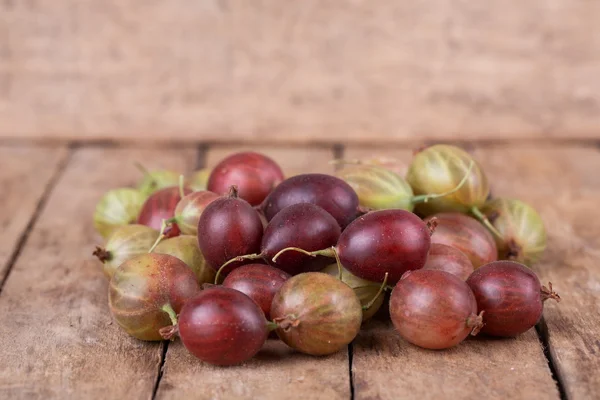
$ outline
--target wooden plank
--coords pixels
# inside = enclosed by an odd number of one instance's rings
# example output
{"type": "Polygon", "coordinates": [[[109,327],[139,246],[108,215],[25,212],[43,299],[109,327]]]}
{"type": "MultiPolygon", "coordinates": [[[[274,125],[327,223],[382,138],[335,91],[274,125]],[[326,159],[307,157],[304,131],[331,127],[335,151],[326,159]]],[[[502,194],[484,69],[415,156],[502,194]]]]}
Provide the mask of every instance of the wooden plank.
{"type": "Polygon", "coordinates": [[[69,151],[65,146],[51,147],[35,147],[5,146],[0,148],[0,197],[0,224],[2,228],[0,232],[0,289],[15,254],[33,218],[40,202],[47,190],[52,179],[65,161],[69,151]]]}
{"type": "MultiPolygon", "coordinates": [[[[332,356],[317,358],[295,353],[279,340],[269,340],[265,347],[255,358],[240,366],[225,368],[211,366],[198,360],[187,352],[179,340],[169,344],[163,375],[157,394],[157,399],[178,399],[185,398],[208,399],[296,399],[299,395],[308,399],[349,399],[350,389],[347,351],[342,351],[332,356]]],[[[328,162],[333,156],[331,149],[323,148],[319,150],[300,148],[293,151],[257,148],[258,152],[263,150],[281,164],[286,173],[297,171],[314,170],[327,171],[332,169],[328,162]]],[[[208,159],[210,164],[216,163],[221,156],[240,149],[238,148],[215,150],[215,155],[209,150],[208,159]]]]}
{"type": "Polygon", "coordinates": [[[160,362],[161,347],[159,343],[150,344],[130,338],[112,322],[107,303],[107,282],[97,261],[90,256],[93,246],[99,240],[91,221],[96,202],[106,190],[132,183],[140,176],[132,160],[142,161],[151,167],[163,166],[181,170],[191,170],[196,157],[195,151],[117,149],[99,147],[75,150],[66,169],[46,203],[8,280],[0,297],[0,315],[5,316],[6,323],[0,325],[0,340],[3,344],[0,368],[0,398],[116,398],[147,399],[151,397],[160,362]]]}
{"type": "MultiPolygon", "coordinates": [[[[464,342],[452,349],[441,351],[429,351],[411,345],[401,339],[389,323],[374,320],[360,333],[353,346],[353,361],[352,365],[355,399],[394,399],[398,398],[433,399],[445,398],[484,399],[559,399],[559,394],[554,383],[535,330],[530,331],[515,339],[495,340],[476,338],[464,342]]],[[[344,153],[345,158],[370,158],[378,156],[393,157],[398,159],[401,171],[410,163],[412,150],[393,148],[382,149],[348,148],[344,153]]],[[[499,172],[497,179],[503,179],[499,172]]]]}
{"type": "Polygon", "coordinates": [[[549,234],[547,250],[541,262],[534,267],[542,282],[551,281],[563,300],[558,304],[549,301],[544,312],[545,323],[541,328],[541,333],[549,345],[550,356],[567,397],[574,400],[597,398],[600,391],[600,341],[600,313],[600,228],[595,219],[600,201],[600,153],[596,148],[584,147],[567,147],[555,148],[526,146],[522,147],[498,146],[492,149],[477,151],[476,155],[485,165],[498,196],[517,197],[533,205],[541,214],[549,234]]]}
{"type": "Polygon", "coordinates": [[[301,1],[290,4],[276,0],[257,2],[190,1],[149,2],[141,0],[49,1],[6,1],[0,2],[0,136],[18,138],[123,139],[188,140],[294,142],[328,141],[363,142],[403,140],[413,138],[447,139],[600,138],[600,82],[596,78],[600,62],[600,36],[592,34],[600,17],[600,3],[593,1],[547,0],[492,0],[484,2],[441,0],[422,2],[384,0],[376,2],[301,1]]]}
{"type": "Polygon", "coordinates": [[[300,149],[293,147],[281,147],[270,145],[259,146],[255,145],[224,145],[224,146],[212,146],[206,157],[206,165],[210,167],[214,166],[224,158],[236,152],[247,151],[257,151],[270,157],[276,161],[282,168],[285,176],[290,176],[303,173],[333,172],[333,168],[328,163],[336,157],[334,157],[334,153],[331,146],[304,146],[300,149]]]}

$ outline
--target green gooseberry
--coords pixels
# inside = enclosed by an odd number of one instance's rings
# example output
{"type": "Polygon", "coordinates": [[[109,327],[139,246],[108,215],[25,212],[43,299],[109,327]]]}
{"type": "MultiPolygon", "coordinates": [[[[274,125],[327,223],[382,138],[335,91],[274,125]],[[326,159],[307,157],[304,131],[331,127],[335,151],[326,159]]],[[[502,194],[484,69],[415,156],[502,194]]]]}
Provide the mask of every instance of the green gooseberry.
{"type": "Polygon", "coordinates": [[[100,235],[106,239],[112,234],[115,229],[121,226],[131,224],[136,222],[140,211],[147,197],[147,196],[137,190],[129,188],[117,188],[109,191],[103,195],[96,207],[93,218],[95,228],[100,235]]]}
{"type": "Polygon", "coordinates": [[[512,260],[529,265],[534,263],[540,259],[547,245],[547,235],[542,218],[532,206],[520,200],[503,198],[496,198],[486,202],[481,211],[501,236],[495,237],[500,259],[512,260]]]}

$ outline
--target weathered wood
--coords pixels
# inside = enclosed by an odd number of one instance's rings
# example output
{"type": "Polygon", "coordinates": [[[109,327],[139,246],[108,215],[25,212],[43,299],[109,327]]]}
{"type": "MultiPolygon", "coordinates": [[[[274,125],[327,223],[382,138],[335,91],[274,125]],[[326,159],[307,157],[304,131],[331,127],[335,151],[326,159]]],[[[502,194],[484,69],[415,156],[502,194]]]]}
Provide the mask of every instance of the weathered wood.
{"type": "MultiPolygon", "coordinates": [[[[296,353],[278,340],[269,340],[265,347],[255,358],[240,366],[225,368],[212,366],[202,362],[188,353],[179,340],[169,344],[163,375],[157,395],[157,399],[178,399],[185,398],[208,399],[294,399],[300,396],[307,399],[349,399],[350,389],[347,351],[342,351],[332,356],[316,358],[296,353]]],[[[334,156],[331,149],[323,148],[319,150],[302,148],[291,151],[286,149],[259,148],[280,163],[286,175],[310,170],[331,171],[328,161],[334,156]]],[[[224,156],[241,148],[209,150],[208,155],[209,165],[213,165],[224,156]]]]}
{"type": "Polygon", "coordinates": [[[327,173],[333,170],[329,162],[335,158],[332,147],[326,145],[315,147],[280,147],[269,145],[260,146],[252,145],[244,145],[240,146],[212,146],[206,156],[206,165],[210,167],[214,166],[224,158],[233,153],[243,151],[256,151],[266,155],[272,158],[282,167],[285,176],[290,176],[303,173],[327,173]]]}
{"type": "Polygon", "coordinates": [[[67,147],[34,147],[6,146],[0,148],[0,202],[0,251],[0,284],[4,280],[11,262],[26,231],[35,216],[36,210],[52,179],[66,159],[68,152],[67,147]]]}
{"type": "Polygon", "coordinates": [[[479,2],[440,0],[425,2],[403,1],[298,1],[294,2],[192,1],[149,2],[140,0],[50,1],[1,1],[0,5],[0,137],[57,137],[77,139],[130,139],[135,138],[234,141],[302,142],[336,140],[360,142],[414,138],[458,139],[523,138],[598,138],[600,134],[600,81],[596,79],[600,63],[600,36],[593,34],[600,16],[600,3],[594,1],[494,0],[479,2]]]}
{"type": "Polygon", "coordinates": [[[131,161],[142,161],[150,168],[159,166],[190,171],[196,156],[195,151],[151,150],[137,151],[133,149],[94,148],[76,150],[43,209],[9,278],[0,297],[0,314],[5,322],[0,325],[0,341],[3,345],[0,367],[0,398],[44,399],[49,398],[147,399],[151,396],[160,361],[160,343],[149,344],[129,338],[111,319],[107,304],[107,282],[97,261],[91,257],[92,246],[100,240],[91,223],[94,206],[104,191],[134,182],[140,175],[131,161]]]}
{"type": "Polygon", "coordinates": [[[490,176],[496,196],[517,197],[533,205],[543,217],[549,236],[547,250],[542,260],[534,268],[543,283],[550,281],[562,298],[559,305],[549,300],[545,306],[544,321],[541,331],[548,341],[550,355],[568,399],[596,399],[600,391],[600,346],[600,316],[597,312],[600,308],[600,228],[596,220],[600,198],[600,153],[596,148],[578,147],[566,147],[560,148],[499,146],[492,149],[477,151],[476,155],[484,164],[490,176]]]}
{"type": "Polygon", "coordinates": [[[532,330],[515,339],[500,339],[476,338],[467,340],[454,348],[441,351],[425,350],[412,345],[403,340],[393,329],[391,325],[374,320],[359,335],[354,344],[353,367],[353,375],[355,399],[432,399],[449,398],[472,399],[559,399],[558,391],[552,378],[535,331],[532,330]]]}
{"type": "MultiPolygon", "coordinates": [[[[356,400],[373,398],[386,399],[406,398],[423,399],[453,398],[470,399],[558,399],[559,395],[534,329],[515,339],[495,340],[481,337],[470,339],[451,349],[442,351],[428,351],[409,344],[400,338],[389,323],[373,322],[360,333],[353,347],[353,375],[356,400]]],[[[379,156],[397,159],[400,171],[404,171],[410,162],[412,149],[390,148],[383,149],[367,148],[347,148],[344,153],[345,158],[367,159],[379,156]]],[[[496,180],[505,179],[499,171],[496,180]]]]}

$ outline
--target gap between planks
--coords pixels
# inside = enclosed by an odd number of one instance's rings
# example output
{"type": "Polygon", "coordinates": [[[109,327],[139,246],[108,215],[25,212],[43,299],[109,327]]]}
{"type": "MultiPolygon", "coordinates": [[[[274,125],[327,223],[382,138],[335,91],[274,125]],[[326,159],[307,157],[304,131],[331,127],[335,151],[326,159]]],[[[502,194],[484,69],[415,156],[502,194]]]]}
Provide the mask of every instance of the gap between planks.
{"type": "Polygon", "coordinates": [[[9,278],[12,270],[15,264],[27,242],[29,235],[40,215],[41,211],[44,207],[56,184],[65,170],[71,158],[74,147],[71,143],[67,148],[65,155],[57,164],[50,178],[46,183],[43,191],[25,228],[21,234],[17,242],[7,263],[7,267],[0,279],[0,295],[1,295],[5,284],[9,278]]]}
{"type": "MultiPolygon", "coordinates": [[[[44,206],[45,203],[52,192],[56,183],[66,168],[70,159],[74,147],[80,146],[69,146],[68,155],[59,165],[56,169],[52,177],[47,184],[43,195],[40,199],[34,213],[15,250],[10,263],[12,267],[17,259],[24,244],[26,244],[29,233],[35,224],[40,211],[44,206]]],[[[560,376],[556,371],[555,361],[552,356],[552,354],[548,349],[548,331],[543,320],[537,328],[540,340],[545,348],[545,355],[552,370],[558,382],[561,398],[567,398],[564,388],[560,380],[560,376]]],[[[199,145],[198,158],[199,162],[203,162],[203,158],[205,154],[206,145],[199,145]]],[[[343,146],[334,147],[334,153],[335,157],[342,156],[343,146]]],[[[350,376],[350,381],[352,384],[352,367],[351,363],[352,357],[352,346],[349,346],[350,376]]],[[[168,346],[162,354],[159,371],[162,371],[162,366],[166,357],[168,346]]],[[[157,376],[155,384],[157,390],[160,383],[160,376],[157,376]]],[[[2,286],[8,280],[8,272],[2,282],[2,286]]],[[[350,387],[353,395],[354,386],[350,387]]]]}
{"type": "MultiPolygon", "coordinates": [[[[67,139],[39,137],[41,138],[0,138],[0,146],[21,146],[25,145],[40,146],[53,146],[62,145],[76,147],[103,147],[149,149],[155,148],[170,149],[188,149],[192,146],[199,146],[204,148],[246,146],[251,146],[257,148],[261,146],[275,146],[281,148],[289,147],[293,148],[302,147],[328,146],[330,147],[341,146],[338,140],[319,139],[299,140],[295,138],[284,137],[279,140],[254,138],[245,140],[240,140],[225,138],[217,140],[189,140],[173,138],[141,140],[140,138],[108,139],[67,139]]],[[[365,134],[365,138],[358,141],[354,139],[342,145],[348,147],[358,147],[375,150],[393,147],[399,149],[412,149],[427,144],[453,144],[468,148],[488,148],[500,145],[511,145],[524,146],[537,144],[555,146],[581,146],[600,147],[600,138],[572,137],[568,138],[560,137],[539,138],[523,136],[519,138],[506,138],[450,139],[433,139],[429,137],[418,138],[419,136],[403,139],[378,138],[365,134]]]]}
{"type": "MultiPolygon", "coordinates": [[[[161,344],[161,349],[157,373],[151,396],[151,400],[155,400],[157,396],[161,381],[163,376],[166,359],[169,347],[170,340],[163,340],[161,344]]],[[[208,149],[208,146],[204,144],[198,144],[196,147],[196,156],[195,169],[205,168],[206,164],[206,157],[208,149]]]]}

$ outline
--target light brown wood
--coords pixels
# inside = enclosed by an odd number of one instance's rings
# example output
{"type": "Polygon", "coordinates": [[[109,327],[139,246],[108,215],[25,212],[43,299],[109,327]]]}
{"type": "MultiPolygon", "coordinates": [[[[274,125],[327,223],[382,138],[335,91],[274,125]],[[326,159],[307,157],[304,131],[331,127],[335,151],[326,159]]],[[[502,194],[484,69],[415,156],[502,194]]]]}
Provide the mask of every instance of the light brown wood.
{"type": "Polygon", "coordinates": [[[247,145],[235,146],[226,145],[222,146],[212,146],[206,156],[206,166],[213,167],[223,159],[228,156],[234,153],[244,151],[257,151],[270,157],[281,166],[285,176],[290,176],[303,173],[322,173],[333,172],[333,167],[328,163],[335,158],[333,150],[331,146],[323,145],[319,146],[285,147],[279,147],[271,145],[258,146],[256,145],[247,145]]]}
{"type": "Polygon", "coordinates": [[[596,218],[600,201],[600,153],[597,148],[574,147],[553,148],[500,146],[492,149],[477,151],[476,155],[484,164],[490,176],[496,196],[517,197],[533,205],[543,217],[549,236],[547,250],[542,260],[534,268],[543,284],[550,281],[563,300],[558,304],[548,300],[545,305],[544,318],[546,326],[542,333],[547,336],[550,354],[569,399],[595,399],[600,391],[600,343],[598,339],[600,335],[600,265],[600,231],[596,218]]]}
{"type": "MultiPolygon", "coordinates": [[[[296,353],[279,340],[269,340],[265,347],[255,358],[240,366],[226,368],[212,366],[202,362],[188,353],[179,340],[170,344],[167,354],[163,375],[157,395],[157,399],[180,399],[184,398],[233,400],[242,399],[295,399],[300,396],[307,399],[348,399],[350,395],[350,388],[347,351],[343,350],[333,356],[316,358],[296,353]]],[[[270,148],[259,148],[279,162],[287,175],[304,171],[331,171],[331,167],[328,163],[333,156],[332,149],[323,148],[319,150],[302,148],[293,150],[270,148]]],[[[241,149],[239,147],[209,150],[207,158],[209,165],[213,165],[224,156],[241,149]]]]}
{"type": "Polygon", "coordinates": [[[112,321],[107,302],[107,281],[103,275],[100,264],[91,255],[94,244],[100,243],[91,223],[96,202],[106,190],[135,182],[140,174],[132,163],[133,159],[141,161],[151,168],[159,166],[191,171],[196,157],[196,151],[114,149],[102,147],[76,150],[43,209],[0,295],[0,313],[5,321],[0,326],[0,341],[3,345],[0,367],[0,398],[32,398],[147,399],[151,396],[160,363],[161,347],[159,343],[150,344],[130,338],[112,321]]]}
{"type": "Polygon", "coordinates": [[[496,0],[481,2],[438,0],[427,2],[401,1],[266,1],[260,2],[190,1],[149,2],[140,0],[48,1],[8,1],[0,3],[0,136],[21,138],[124,139],[301,142],[323,141],[368,142],[431,138],[439,139],[544,138],[600,138],[600,83],[597,78],[600,67],[600,36],[594,34],[600,15],[600,3],[594,1],[496,0]]]}
{"type": "Polygon", "coordinates": [[[360,333],[354,344],[353,367],[355,400],[378,399],[432,399],[449,398],[472,399],[559,399],[557,388],[553,381],[536,334],[534,329],[515,339],[505,339],[497,340],[481,338],[468,339],[456,347],[441,351],[436,351],[421,349],[406,342],[395,332],[390,324],[374,321],[360,333]]]}
{"type": "MultiPolygon", "coordinates": [[[[530,331],[516,339],[497,340],[482,338],[472,338],[451,349],[442,351],[429,351],[411,345],[401,339],[389,323],[373,322],[360,333],[354,344],[353,368],[355,399],[394,399],[398,398],[417,399],[457,398],[466,399],[559,399],[559,394],[550,372],[535,330],[530,331]]],[[[398,147],[378,148],[361,148],[351,147],[344,150],[344,158],[366,160],[379,157],[396,160],[398,171],[403,175],[411,160],[412,149],[398,147]]],[[[504,179],[500,172],[498,179],[504,179]]]]}
{"type": "Polygon", "coordinates": [[[35,147],[5,146],[0,148],[0,202],[0,224],[2,228],[0,232],[0,282],[3,281],[15,252],[34,216],[37,208],[48,188],[52,179],[61,167],[68,155],[67,147],[35,147]]]}

